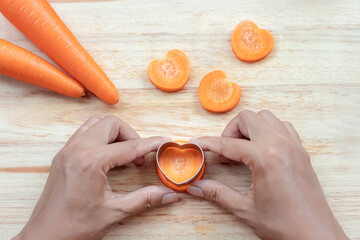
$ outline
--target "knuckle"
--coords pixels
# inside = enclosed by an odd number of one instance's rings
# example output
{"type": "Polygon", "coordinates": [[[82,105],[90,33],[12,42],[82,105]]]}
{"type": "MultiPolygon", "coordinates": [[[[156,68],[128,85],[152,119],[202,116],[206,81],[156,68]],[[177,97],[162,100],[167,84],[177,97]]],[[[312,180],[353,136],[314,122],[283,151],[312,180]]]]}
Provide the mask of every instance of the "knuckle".
{"type": "Polygon", "coordinates": [[[240,118],[244,118],[248,117],[253,114],[253,112],[249,110],[243,110],[245,111],[240,111],[242,112],[238,113],[237,117],[240,118]]]}
{"type": "Polygon", "coordinates": [[[129,140],[128,142],[131,153],[132,154],[134,154],[134,158],[137,158],[138,156],[138,152],[140,143],[139,140],[129,140]]]}
{"type": "Polygon", "coordinates": [[[215,202],[219,202],[221,197],[221,187],[219,183],[209,180],[211,181],[208,181],[205,187],[206,187],[206,192],[205,192],[207,199],[208,199],[215,202]]]}
{"type": "Polygon", "coordinates": [[[217,202],[219,201],[220,193],[220,189],[219,189],[215,187],[211,187],[208,192],[208,198],[212,201],[217,202]]]}
{"type": "Polygon", "coordinates": [[[79,173],[81,173],[87,171],[92,168],[96,165],[97,161],[93,161],[94,157],[95,159],[97,155],[97,153],[96,149],[84,149],[80,148],[74,144],[70,144],[62,149],[54,158],[52,164],[53,165],[58,168],[63,168],[67,170],[65,171],[75,171],[79,173]]]}
{"type": "Polygon", "coordinates": [[[157,206],[159,201],[156,192],[156,187],[152,186],[148,187],[147,188],[147,192],[144,201],[142,205],[142,210],[145,210],[152,207],[157,206]]]}
{"type": "Polygon", "coordinates": [[[66,162],[67,163],[66,165],[68,169],[74,169],[79,172],[84,172],[90,169],[93,165],[93,162],[95,162],[90,160],[93,159],[95,155],[94,151],[92,150],[81,150],[83,151],[79,151],[73,152],[66,162]]]}
{"type": "Polygon", "coordinates": [[[286,126],[293,128],[293,126],[291,122],[287,121],[283,121],[283,124],[286,126]]]}
{"type": "Polygon", "coordinates": [[[92,122],[97,121],[101,119],[100,116],[96,115],[92,116],[87,120],[92,122]]]}
{"type": "Polygon", "coordinates": [[[223,138],[220,138],[219,146],[220,148],[220,155],[224,156],[227,147],[229,142],[229,139],[227,138],[221,137],[223,138]]]}
{"type": "Polygon", "coordinates": [[[62,165],[67,164],[67,163],[72,157],[74,152],[76,152],[76,146],[73,144],[71,144],[67,146],[60,150],[54,158],[53,163],[62,165]]]}
{"type": "Polygon", "coordinates": [[[238,115],[238,119],[241,121],[246,121],[251,119],[255,116],[253,115],[257,115],[255,113],[249,110],[245,110],[241,112],[238,115]]]}
{"type": "Polygon", "coordinates": [[[266,146],[262,148],[261,153],[261,157],[264,159],[274,159],[278,158],[279,153],[280,154],[278,150],[274,148],[269,146],[266,146]]]}
{"type": "Polygon", "coordinates": [[[262,116],[266,116],[271,115],[271,112],[268,110],[262,110],[257,113],[262,116]]]}
{"type": "Polygon", "coordinates": [[[114,128],[119,128],[123,125],[127,125],[126,124],[124,121],[117,117],[113,115],[108,115],[110,116],[107,116],[103,119],[109,124],[106,124],[110,127],[116,129],[114,128]]]}
{"type": "Polygon", "coordinates": [[[280,163],[281,165],[284,161],[280,152],[278,149],[272,147],[266,146],[267,147],[263,147],[261,151],[261,156],[262,162],[263,164],[266,169],[274,169],[278,167],[280,163]]]}
{"type": "Polygon", "coordinates": [[[109,115],[105,117],[104,120],[109,122],[110,123],[114,123],[121,122],[121,120],[117,117],[113,115],[109,115]]]}

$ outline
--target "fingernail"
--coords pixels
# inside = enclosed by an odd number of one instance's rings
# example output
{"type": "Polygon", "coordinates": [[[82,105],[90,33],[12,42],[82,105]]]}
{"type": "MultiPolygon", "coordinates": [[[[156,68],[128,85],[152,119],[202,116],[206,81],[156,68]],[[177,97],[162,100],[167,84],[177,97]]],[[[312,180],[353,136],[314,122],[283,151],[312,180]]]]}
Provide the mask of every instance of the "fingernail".
{"type": "Polygon", "coordinates": [[[204,197],[202,189],[198,187],[192,186],[190,186],[187,188],[187,192],[191,194],[192,195],[200,197],[204,197]]]}
{"type": "Polygon", "coordinates": [[[162,197],[161,204],[167,204],[172,203],[178,201],[178,197],[176,193],[169,193],[167,194],[166,194],[162,197]]]}

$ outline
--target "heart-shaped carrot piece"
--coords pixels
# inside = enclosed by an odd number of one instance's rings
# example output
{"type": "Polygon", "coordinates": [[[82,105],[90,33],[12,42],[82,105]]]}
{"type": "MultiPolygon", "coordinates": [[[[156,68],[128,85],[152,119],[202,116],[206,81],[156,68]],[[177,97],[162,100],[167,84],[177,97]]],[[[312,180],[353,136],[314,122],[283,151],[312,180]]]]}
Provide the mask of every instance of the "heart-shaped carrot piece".
{"type": "Polygon", "coordinates": [[[181,50],[174,49],[167,52],[164,58],[154,60],[149,64],[148,69],[148,76],[153,85],[157,88],[163,91],[168,92],[172,92],[181,90],[186,84],[189,78],[190,72],[190,66],[189,61],[185,54],[181,50]]]}
{"type": "Polygon", "coordinates": [[[157,171],[162,182],[167,186],[177,191],[185,191],[188,186],[194,181],[201,179],[204,172],[204,156],[203,152],[200,147],[194,144],[187,143],[182,145],[178,144],[174,142],[168,142],[159,147],[157,154],[157,171]]]}
{"type": "Polygon", "coordinates": [[[241,90],[240,86],[233,82],[228,81],[226,76],[224,72],[220,71],[213,71],[204,76],[200,83],[198,92],[201,105],[208,111],[213,112],[220,113],[229,111],[236,107],[240,100],[241,94],[241,90]]]}
{"type": "Polygon", "coordinates": [[[191,148],[185,149],[180,149],[176,147],[167,147],[162,153],[160,157],[159,162],[160,167],[168,178],[177,184],[181,184],[181,183],[185,182],[195,176],[196,173],[200,170],[202,163],[202,158],[201,153],[197,150],[191,148]]]}
{"type": "Polygon", "coordinates": [[[231,43],[232,49],[235,54],[240,60],[248,62],[252,62],[260,60],[267,56],[271,51],[273,47],[274,43],[274,39],[271,33],[266,30],[260,28],[254,23],[248,20],[240,22],[233,31],[231,39],[231,43]]]}

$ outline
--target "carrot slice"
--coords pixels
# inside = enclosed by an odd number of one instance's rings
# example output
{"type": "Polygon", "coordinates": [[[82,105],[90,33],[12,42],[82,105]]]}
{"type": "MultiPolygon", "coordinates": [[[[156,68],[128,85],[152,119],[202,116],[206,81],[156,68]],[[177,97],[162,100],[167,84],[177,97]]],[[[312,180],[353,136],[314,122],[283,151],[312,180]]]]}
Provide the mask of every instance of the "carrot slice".
{"type": "Polygon", "coordinates": [[[241,95],[241,90],[240,86],[235,83],[228,81],[226,75],[221,71],[213,71],[204,76],[200,83],[198,92],[201,105],[208,111],[217,113],[221,113],[229,111],[236,107],[239,102],[241,95]]]}
{"type": "Polygon", "coordinates": [[[205,163],[204,161],[203,167],[197,176],[194,180],[186,184],[181,185],[177,185],[169,180],[161,171],[157,165],[157,172],[161,181],[168,187],[176,191],[183,192],[185,192],[188,187],[194,182],[198,180],[202,179],[203,176],[205,171],[205,163]]]}
{"type": "Polygon", "coordinates": [[[180,149],[176,147],[166,147],[161,154],[158,161],[160,168],[157,164],[157,171],[160,178],[163,183],[167,186],[177,191],[185,191],[190,184],[194,181],[201,179],[204,173],[205,166],[202,165],[203,161],[202,154],[201,152],[195,149],[190,148],[184,149],[180,149]],[[195,179],[188,183],[182,184],[181,183],[185,182],[190,179],[191,179],[196,175],[195,179]],[[168,180],[171,179],[172,181],[168,180]]]}
{"type": "Polygon", "coordinates": [[[262,29],[259,29],[257,25],[249,20],[246,20],[241,22],[237,25],[233,31],[231,39],[231,43],[232,49],[235,54],[240,60],[248,62],[252,62],[260,60],[267,56],[271,51],[274,44],[274,40],[272,34],[266,30],[262,29]]]}
{"type": "Polygon", "coordinates": [[[106,103],[114,104],[118,102],[119,95],[117,90],[113,84],[102,70],[88,53],[81,45],[72,33],[62,21],[51,6],[46,0],[0,0],[0,11],[10,22],[22,32],[44,52],[75,79],[81,83],[90,91],[106,103]]]}
{"type": "Polygon", "coordinates": [[[163,91],[168,92],[173,92],[181,90],[186,84],[189,78],[190,72],[190,66],[189,61],[185,54],[181,50],[174,49],[167,52],[164,58],[154,60],[149,64],[148,69],[148,76],[153,85],[157,88],[163,91]]]}
{"type": "Polygon", "coordinates": [[[81,97],[84,93],[84,89],[79,83],[51,64],[43,59],[22,48],[0,38],[0,74],[25,82],[39,86],[59,93],[67,96],[76,97],[81,97]]]}
{"type": "Polygon", "coordinates": [[[174,182],[179,184],[186,181],[190,179],[199,171],[202,164],[202,157],[201,152],[195,149],[190,149],[192,148],[182,150],[175,147],[167,147],[162,153],[159,160],[160,167],[167,176],[174,182]]]}

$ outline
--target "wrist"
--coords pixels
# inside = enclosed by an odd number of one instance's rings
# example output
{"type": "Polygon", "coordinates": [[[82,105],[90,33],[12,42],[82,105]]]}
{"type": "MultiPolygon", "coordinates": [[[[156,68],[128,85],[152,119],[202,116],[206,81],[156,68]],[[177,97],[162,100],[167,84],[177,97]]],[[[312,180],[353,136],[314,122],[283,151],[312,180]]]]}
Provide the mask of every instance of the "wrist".
{"type": "MultiPolygon", "coordinates": [[[[36,239],[36,234],[32,231],[33,229],[27,225],[30,223],[27,223],[24,227],[12,240],[29,240],[36,239]]],[[[44,237],[46,236],[42,236],[42,240],[44,237]]]]}
{"type": "Polygon", "coordinates": [[[41,239],[45,240],[49,239],[54,240],[60,240],[64,238],[58,237],[61,235],[58,235],[56,229],[50,228],[44,224],[38,222],[30,221],[29,221],[20,232],[12,239],[15,240],[36,240],[41,239]]]}
{"type": "Polygon", "coordinates": [[[26,224],[23,229],[13,238],[11,239],[14,240],[23,240],[32,239],[29,237],[27,237],[27,231],[26,227],[27,229],[26,224]]]}

